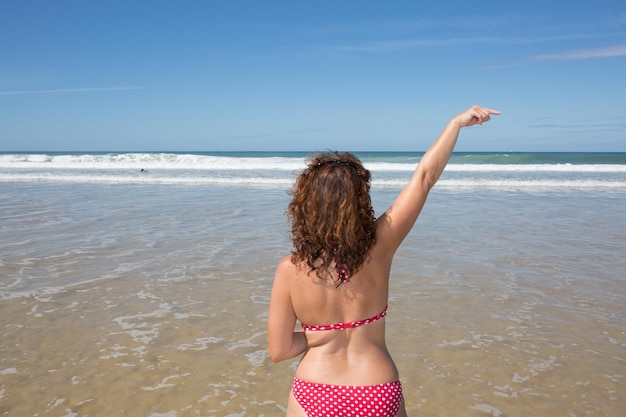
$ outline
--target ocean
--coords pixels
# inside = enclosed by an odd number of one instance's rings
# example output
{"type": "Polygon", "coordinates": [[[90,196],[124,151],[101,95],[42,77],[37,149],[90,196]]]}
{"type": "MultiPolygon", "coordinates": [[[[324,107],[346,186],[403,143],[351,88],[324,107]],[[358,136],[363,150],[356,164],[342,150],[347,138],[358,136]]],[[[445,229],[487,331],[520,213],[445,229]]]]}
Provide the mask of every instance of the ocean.
{"type": "MultiPolygon", "coordinates": [[[[21,154],[0,153],[0,182],[35,181],[75,183],[221,185],[248,185],[274,187],[290,187],[294,173],[303,168],[305,158],[312,154],[300,152],[220,152],[214,153],[30,153],[21,154]]],[[[450,188],[513,189],[593,189],[623,189],[626,185],[626,153],[454,153],[439,186],[450,188]]],[[[357,154],[367,168],[374,173],[373,186],[402,187],[423,153],[391,152],[362,152],[357,154]]]]}
{"type": "MultiPolygon", "coordinates": [[[[40,153],[0,153],[0,416],[136,416],[159,417],[203,416],[230,417],[283,415],[297,359],[273,365],[266,351],[267,310],[274,267],[291,249],[286,209],[293,181],[309,152],[125,153],[40,153]]],[[[415,226],[396,255],[392,272],[387,330],[388,346],[399,368],[409,416],[519,416],[523,415],[626,416],[626,153],[455,153],[415,226]]],[[[409,178],[422,154],[403,152],[355,152],[372,173],[372,199],[377,216],[386,209],[409,178]]]]}

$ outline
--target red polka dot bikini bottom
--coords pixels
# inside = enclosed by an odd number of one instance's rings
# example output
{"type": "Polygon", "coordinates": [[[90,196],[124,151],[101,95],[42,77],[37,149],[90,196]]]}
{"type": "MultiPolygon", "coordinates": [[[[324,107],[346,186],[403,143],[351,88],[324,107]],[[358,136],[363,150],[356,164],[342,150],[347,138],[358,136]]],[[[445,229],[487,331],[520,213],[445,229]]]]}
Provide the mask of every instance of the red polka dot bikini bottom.
{"type": "Polygon", "coordinates": [[[294,378],[292,385],[292,392],[295,398],[305,411],[308,417],[341,417],[345,416],[372,417],[395,417],[402,402],[402,389],[400,381],[367,386],[343,386],[313,383],[294,378]]]}

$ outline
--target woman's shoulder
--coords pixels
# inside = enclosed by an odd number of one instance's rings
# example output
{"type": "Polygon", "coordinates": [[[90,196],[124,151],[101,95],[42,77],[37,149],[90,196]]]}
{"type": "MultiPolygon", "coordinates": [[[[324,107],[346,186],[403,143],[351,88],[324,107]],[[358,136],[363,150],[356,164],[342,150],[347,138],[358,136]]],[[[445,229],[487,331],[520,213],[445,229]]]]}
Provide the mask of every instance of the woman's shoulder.
{"type": "Polygon", "coordinates": [[[292,277],[298,273],[299,269],[297,265],[293,263],[292,255],[289,255],[282,258],[278,263],[276,268],[275,275],[276,279],[288,277],[292,277]]]}
{"type": "Polygon", "coordinates": [[[277,270],[292,270],[296,267],[295,266],[292,260],[292,255],[288,255],[279,260],[279,261],[277,265],[277,270]]]}

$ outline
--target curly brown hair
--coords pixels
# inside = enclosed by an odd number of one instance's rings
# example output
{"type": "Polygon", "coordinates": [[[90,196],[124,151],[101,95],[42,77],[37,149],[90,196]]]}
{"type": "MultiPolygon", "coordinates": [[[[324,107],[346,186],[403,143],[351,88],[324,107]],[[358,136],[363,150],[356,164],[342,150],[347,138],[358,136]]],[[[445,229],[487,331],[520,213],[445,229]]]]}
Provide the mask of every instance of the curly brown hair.
{"type": "Polygon", "coordinates": [[[292,222],[291,236],[295,249],[292,253],[292,263],[297,264],[303,262],[322,279],[332,277],[330,265],[334,263],[340,279],[335,283],[339,285],[361,268],[375,242],[375,219],[369,192],[371,174],[352,153],[329,151],[314,155],[307,163],[307,167],[297,178],[290,194],[293,196],[288,208],[288,215],[292,222]]]}

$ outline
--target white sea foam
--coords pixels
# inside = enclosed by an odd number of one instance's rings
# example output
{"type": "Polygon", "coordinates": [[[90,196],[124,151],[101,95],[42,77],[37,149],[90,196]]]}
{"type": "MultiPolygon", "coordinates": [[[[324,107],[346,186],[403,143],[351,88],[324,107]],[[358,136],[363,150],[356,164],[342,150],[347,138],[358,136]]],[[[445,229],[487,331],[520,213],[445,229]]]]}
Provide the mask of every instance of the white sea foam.
{"type": "MultiPolygon", "coordinates": [[[[122,154],[78,154],[60,155],[38,154],[0,154],[0,168],[61,170],[142,170],[214,170],[235,171],[239,170],[296,171],[305,168],[306,157],[285,157],[281,156],[251,157],[222,156],[195,154],[146,153],[126,153],[122,154]]],[[[499,163],[494,164],[484,163],[469,164],[451,162],[446,169],[451,171],[472,172],[626,172],[626,164],[583,164],[561,163],[529,163],[521,164],[499,163]]],[[[371,160],[364,160],[364,166],[373,171],[411,171],[415,169],[417,161],[408,163],[404,161],[398,162],[387,162],[371,160]]]]}
{"type": "MultiPolygon", "coordinates": [[[[287,188],[293,185],[293,178],[254,177],[186,176],[160,176],[100,175],[96,174],[38,173],[6,174],[0,173],[0,182],[36,182],[112,184],[130,184],[195,185],[250,186],[258,187],[287,188]]],[[[626,189],[626,180],[616,180],[565,178],[555,179],[540,178],[536,179],[500,179],[482,178],[460,179],[443,179],[439,181],[437,187],[454,188],[475,188],[509,190],[524,189],[546,189],[561,188],[584,189],[626,189]]],[[[395,177],[397,178],[372,180],[372,187],[401,187],[407,184],[407,177],[395,177]]]]}
{"type": "Polygon", "coordinates": [[[197,339],[192,343],[188,344],[182,344],[177,348],[179,351],[194,350],[194,351],[207,350],[209,346],[220,342],[224,339],[216,337],[210,336],[209,337],[205,337],[197,339]]]}
{"type": "MultiPolygon", "coordinates": [[[[159,153],[123,153],[97,154],[0,154],[0,182],[45,182],[101,184],[152,184],[201,186],[205,185],[242,186],[287,188],[292,185],[296,174],[306,166],[304,155],[266,155],[248,156],[159,153]]],[[[546,155],[524,157],[524,163],[507,163],[508,158],[502,158],[497,155],[489,155],[491,163],[467,163],[467,158],[452,158],[438,187],[457,188],[477,188],[511,190],[567,188],[584,189],[626,189],[626,164],[621,164],[614,158],[606,161],[615,163],[595,163],[599,160],[592,155],[582,159],[582,163],[570,163],[554,158],[547,163],[535,163],[545,161],[546,155]]],[[[373,174],[372,187],[401,187],[406,184],[419,158],[408,155],[393,158],[374,154],[363,159],[364,164],[373,174]]],[[[576,161],[581,162],[581,155],[576,161]]]]}
{"type": "MultiPolygon", "coordinates": [[[[462,189],[469,189],[473,188],[501,190],[537,190],[563,188],[570,189],[626,189],[626,181],[608,181],[598,180],[570,179],[536,179],[531,180],[513,179],[464,179],[452,180],[442,179],[437,184],[437,188],[462,189]]],[[[373,181],[371,185],[382,187],[400,187],[405,185],[407,181],[397,180],[387,180],[373,181]]]]}
{"type": "MultiPolygon", "coordinates": [[[[562,172],[580,172],[589,173],[593,172],[604,173],[622,173],[626,172],[626,165],[612,164],[510,164],[460,164],[450,163],[445,167],[446,171],[459,172],[562,172]]],[[[368,169],[374,172],[381,171],[395,171],[399,172],[404,171],[412,171],[416,168],[417,164],[396,163],[372,163],[365,164],[368,169]]]]}
{"type": "Polygon", "coordinates": [[[239,177],[199,177],[155,176],[110,175],[86,174],[49,173],[36,173],[4,174],[0,173],[0,182],[48,182],[71,183],[136,184],[157,184],[180,185],[242,185],[265,186],[288,186],[292,184],[293,180],[286,178],[239,177]]]}
{"type": "Polygon", "coordinates": [[[264,366],[266,360],[268,356],[267,352],[268,351],[264,349],[262,350],[258,350],[254,352],[245,354],[245,356],[248,360],[253,366],[258,367],[264,366]]]}
{"type": "Polygon", "coordinates": [[[175,383],[171,383],[168,381],[175,379],[188,376],[191,374],[189,373],[183,373],[185,374],[177,375],[173,375],[165,377],[164,377],[160,383],[152,386],[142,386],[141,388],[146,391],[152,391],[161,389],[174,386],[176,385],[175,383]]]}
{"type": "Polygon", "coordinates": [[[479,411],[487,414],[491,414],[492,416],[497,417],[501,416],[503,414],[502,411],[497,408],[487,404],[477,404],[474,406],[468,408],[479,411]]]}
{"type": "Polygon", "coordinates": [[[445,170],[459,172],[573,172],[571,173],[579,172],[590,173],[594,172],[603,173],[622,173],[626,172],[626,165],[612,164],[519,164],[513,164],[509,165],[503,164],[448,164],[445,170]]]}
{"type": "Polygon", "coordinates": [[[0,168],[57,169],[103,169],[126,170],[169,170],[173,169],[198,170],[296,170],[304,168],[304,158],[272,157],[241,157],[183,154],[151,153],[128,153],[124,154],[96,154],[62,155],[22,154],[8,154],[0,155],[0,168]]]}

